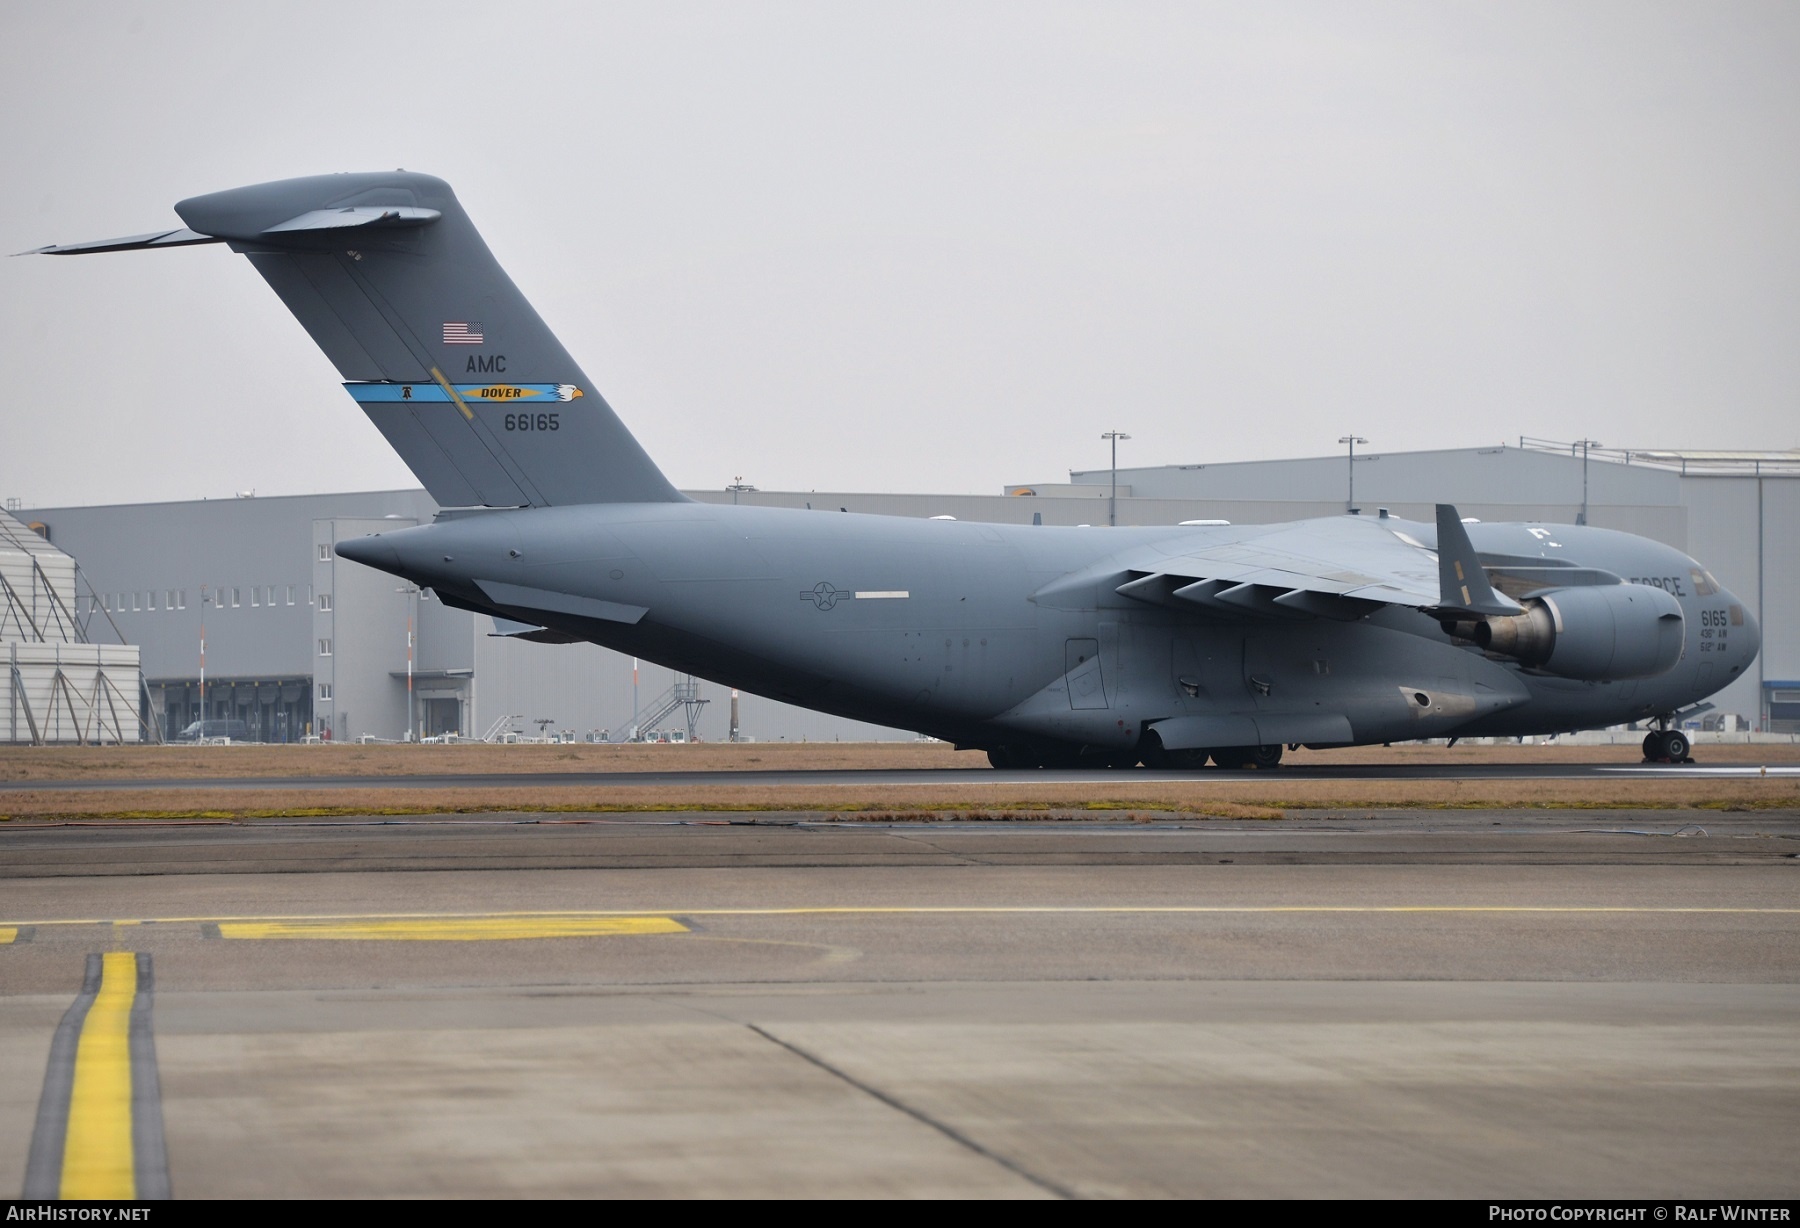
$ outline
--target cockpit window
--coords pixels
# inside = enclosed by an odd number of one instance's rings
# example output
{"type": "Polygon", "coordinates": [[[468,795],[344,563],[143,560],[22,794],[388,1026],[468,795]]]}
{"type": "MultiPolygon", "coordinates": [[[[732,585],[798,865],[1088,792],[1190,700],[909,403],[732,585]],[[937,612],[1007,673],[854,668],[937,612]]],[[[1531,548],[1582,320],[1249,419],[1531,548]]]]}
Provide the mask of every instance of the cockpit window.
{"type": "Polygon", "coordinates": [[[1716,594],[1720,587],[1717,582],[1708,571],[1700,569],[1691,569],[1690,574],[1696,595],[1701,596],[1708,596],[1716,594]]]}

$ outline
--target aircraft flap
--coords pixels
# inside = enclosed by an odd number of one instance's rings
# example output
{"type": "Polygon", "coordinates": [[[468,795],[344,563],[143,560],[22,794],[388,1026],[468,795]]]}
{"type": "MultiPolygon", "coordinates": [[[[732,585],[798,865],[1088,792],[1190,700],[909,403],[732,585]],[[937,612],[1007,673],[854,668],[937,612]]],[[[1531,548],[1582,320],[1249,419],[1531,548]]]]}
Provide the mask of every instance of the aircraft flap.
{"type": "Polygon", "coordinates": [[[1258,529],[1236,530],[1245,535],[1213,545],[1201,540],[1176,544],[1160,557],[1146,557],[1130,566],[1129,578],[1114,591],[1138,600],[1193,609],[1221,616],[1273,618],[1311,615],[1349,621],[1363,616],[1382,603],[1433,609],[1440,603],[1438,556],[1421,542],[1378,519],[1344,516],[1258,529]]]}

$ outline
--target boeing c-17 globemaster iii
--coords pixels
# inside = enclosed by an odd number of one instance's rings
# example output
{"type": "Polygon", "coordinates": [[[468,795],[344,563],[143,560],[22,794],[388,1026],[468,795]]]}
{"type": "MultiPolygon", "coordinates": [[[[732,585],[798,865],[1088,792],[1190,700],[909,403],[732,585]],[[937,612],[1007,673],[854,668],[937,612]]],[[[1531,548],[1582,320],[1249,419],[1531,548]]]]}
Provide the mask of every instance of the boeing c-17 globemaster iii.
{"type": "Polygon", "coordinates": [[[1463,522],[1452,505],[1438,504],[1434,524],[1354,515],[1257,526],[1074,528],[1020,526],[696,503],[675,490],[503,271],[445,181],[397,171],[306,177],[191,197],[174,207],[185,228],[39,250],[68,255],[221,242],[247,257],[341,372],[346,388],[443,509],[433,522],[336,543],[340,555],[433,589],[445,603],[525,626],[519,633],[548,642],[590,641],[724,684],[840,716],[911,729],[987,753],[995,767],[1144,764],[1156,768],[1275,766],[1286,749],[1490,735],[1532,735],[1647,721],[1646,758],[1685,760],[1689,746],[1675,719],[1742,674],[1760,648],[1757,622],[1696,560],[1653,540],[1593,527],[1463,522]]]}

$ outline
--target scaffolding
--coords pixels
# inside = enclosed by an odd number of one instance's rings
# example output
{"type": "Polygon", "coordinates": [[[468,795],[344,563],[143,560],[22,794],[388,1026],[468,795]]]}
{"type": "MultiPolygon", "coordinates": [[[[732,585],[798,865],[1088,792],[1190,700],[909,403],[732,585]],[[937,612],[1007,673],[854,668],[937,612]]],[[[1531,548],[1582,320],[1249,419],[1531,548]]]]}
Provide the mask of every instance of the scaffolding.
{"type": "MultiPolygon", "coordinates": [[[[141,675],[139,649],[135,645],[90,643],[78,611],[77,586],[81,578],[74,560],[35,531],[9,515],[0,512],[0,657],[5,660],[4,702],[0,704],[0,741],[38,745],[53,743],[102,744],[161,740],[159,729],[150,718],[148,696],[141,675]]],[[[87,616],[98,603],[89,593],[87,616]]]]}

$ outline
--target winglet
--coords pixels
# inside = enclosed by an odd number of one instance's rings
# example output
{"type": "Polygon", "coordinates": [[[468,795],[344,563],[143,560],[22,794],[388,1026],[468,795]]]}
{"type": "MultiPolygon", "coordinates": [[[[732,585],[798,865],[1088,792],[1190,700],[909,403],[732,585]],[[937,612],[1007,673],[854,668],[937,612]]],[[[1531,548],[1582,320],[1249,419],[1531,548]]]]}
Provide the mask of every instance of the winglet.
{"type": "Polygon", "coordinates": [[[1510,616],[1522,612],[1523,607],[1492,589],[1455,506],[1439,503],[1436,507],[1437,534],[1440,580],[1440,610],[1482,616],[1510,616]]]}

